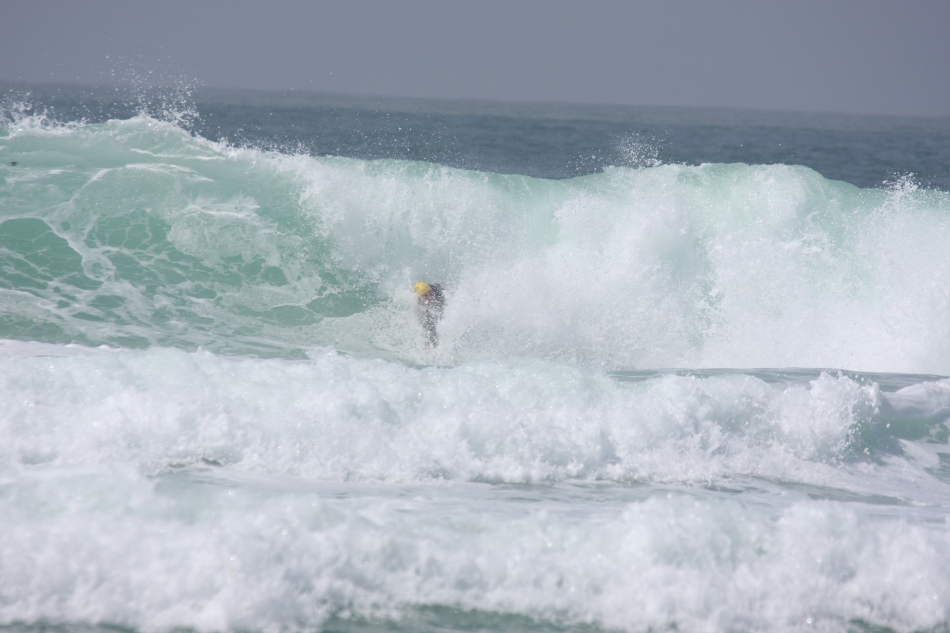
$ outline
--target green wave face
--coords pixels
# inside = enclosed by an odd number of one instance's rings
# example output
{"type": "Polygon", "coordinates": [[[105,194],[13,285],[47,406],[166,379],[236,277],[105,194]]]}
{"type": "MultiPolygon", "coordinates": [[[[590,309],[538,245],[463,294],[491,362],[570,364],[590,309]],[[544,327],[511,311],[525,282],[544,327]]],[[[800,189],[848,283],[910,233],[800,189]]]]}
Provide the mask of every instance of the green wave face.
{"type": "Polygon", "coordinates": [[[324,158],[236,148],[194,136],[176,125],[141,116],[94,125],[57,125],[33,118],[9,118],[0,133],[0,338],[128,347],[171,346],[256,355],[295,356],[314,346],[414,360],[423,358],[420,333],[413,319],[410,285],[417,277],[442,281],[450,294],[439,352],[445,361],[515,355],[612,367],[661,366],[840,366],[869,370],[950,372],[950,260],[943,251],[950,240],[950,197],[901,182],[888,189],[859,189],[802,167],[711,164],[618,168],[574,179],[552,180],[460,170],[429,163],[324,158]]]}
{"type": "Polygon", "coordinates": [[[334,316],[356,312],[375,300],[372,286],[334,263],[331,245],[320,229],[318,218],[302,204],[300,183],[276,167],[277,160],[254,152],[234,151],[194,138],[175,126],[143,117],[96,126],[9,128],[3,138],[4,178],[0,199],[3,216],[0,225],[0,284],[6,309],[0,336],[50,341],[126,346],[171,345],[254,351],[289,351],[277,333],[334,316]]]}

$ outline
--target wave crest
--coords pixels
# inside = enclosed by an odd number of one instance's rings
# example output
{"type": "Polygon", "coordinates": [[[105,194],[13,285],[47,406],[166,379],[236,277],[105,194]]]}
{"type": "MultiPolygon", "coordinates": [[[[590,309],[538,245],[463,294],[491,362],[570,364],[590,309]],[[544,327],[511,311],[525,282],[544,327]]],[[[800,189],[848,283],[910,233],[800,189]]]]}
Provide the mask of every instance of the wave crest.
{"type": "Polygon", "coordinates": [[[194,346],[241,353],[295,355],[313,344],[419,361],[425,358],[411,322],[409,283],[418,276],[441,280],[450,288],[440,360],[450,362],[514,355],[608,367],[663,366],[841,366],[867,370],[950,371],[950,262],[943,251],[950,240],[950,196],[905,185],[865,190],[824,178],[808,168],[782,165],[659,165],[609,168],[601,173],[561,181],[460,170],[428,163],[322,158],[234,147],[200,138],[171,123],[142,116],[93,125],[8,125],[0,141],[4,175],[0,285],[7,318],[0,336],[89,343],[194,346]],[[66,267],[53,272],[37,269],[28,252],[34,239],[47,240],[49,253],[66,267]],[[29,308],[40,300],[47,317],[29,308]],[[31,160],[9,164],[18,155],[31,160]]]}

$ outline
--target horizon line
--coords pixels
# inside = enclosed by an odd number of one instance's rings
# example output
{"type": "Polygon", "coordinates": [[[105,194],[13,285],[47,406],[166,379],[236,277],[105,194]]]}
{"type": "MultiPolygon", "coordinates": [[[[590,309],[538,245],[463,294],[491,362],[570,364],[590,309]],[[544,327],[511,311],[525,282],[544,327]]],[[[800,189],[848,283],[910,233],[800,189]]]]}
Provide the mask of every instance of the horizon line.
{"type": "Polygon", "coordinates": [[[32,80],[0,78],[0,85],[48,88],[54,87],[123,90],[131,91],[144,90],[180,89],[184,86],[196,93],[201,91],[244,92],[278,95],[294,94],[325,97],[371,99],[418,102],[467,103],[500,106],[541,106],[634,109],[693,110],[704,110],[806,115],[844,116],[848,117],[941,120],[950,119],[950,112],[943,114],[904,114],[881,112],[863,112],[816,108],[810,109],[730,105],[684,105],[649,103],[632,103],[605,101],[577,101],[554,99],[475,97],[459,96],[427,96],[365,92],[346,92],[308,87],[264,88],[202,83],[177,82],[155,83],[140,88],[128,83],[93,82],[81,80],[32,80]]]}

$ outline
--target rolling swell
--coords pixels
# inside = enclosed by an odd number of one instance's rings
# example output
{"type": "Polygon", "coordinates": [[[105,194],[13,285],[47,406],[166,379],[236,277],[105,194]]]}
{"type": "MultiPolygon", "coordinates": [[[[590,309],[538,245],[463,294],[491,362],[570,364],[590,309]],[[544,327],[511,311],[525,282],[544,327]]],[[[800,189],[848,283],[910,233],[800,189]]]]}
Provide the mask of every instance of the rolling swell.
{"type": "Polygon", "coordinates": [[[420,358],[418,338],[407,334],[408,281],[422,275],[446,281],[452,296],[443,326],[444,360],[485,359],[509,354],[610,367],[663,366],[834,366],[870,370],[947,372],[950,355],[950,264],[943,251],[950,238],[950,195],[903,182],[884,189],[862,189],[826,179],[805,167],[732,165],[618,167],[575,179],[551,180],[459,170],[426,163],[321,158],[237,148],[196,137],[173,124],[143,116],[97,124],[60,125],[27,116],[8,120],[0,138],[3,170],[0,277],[4,310],[0,337],[124,347],[170,346],[288,357],[317,344],[409,359],[420,358]]]}

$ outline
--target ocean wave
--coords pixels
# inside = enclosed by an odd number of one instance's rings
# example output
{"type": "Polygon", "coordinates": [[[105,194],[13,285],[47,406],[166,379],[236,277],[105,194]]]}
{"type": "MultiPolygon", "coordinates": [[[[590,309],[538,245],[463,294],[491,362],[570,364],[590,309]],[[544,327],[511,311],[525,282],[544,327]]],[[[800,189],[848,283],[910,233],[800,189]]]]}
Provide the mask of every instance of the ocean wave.
{"type": "Polygon", "coordinates": [[[835,481],[852,490],[891,489],[898,481],[881,482],[868,470],[876,461],[907,460],[908,474],[931,479],[929,458],[903,453],[903,440],[946,442],[948,384],[946,379],[927,380],[897,391],[883,392],[879,383],[824,371],[794,382],[774,383],[742,370],[706,377],[661,374],[630,384],[565,366],[535,361],[469,364],[459,367],[418,369],[387,361],[350,358],[331,351],[314,351],[307,361],[241,358],[168,350],[93,350],[8,342],[0,359],[3,468],[12,474],[41,465],[47,469],[108,463],[129,465],[151,474],[184,468],[224,466],[237,471],[291,475],[332,482],[365,481],[413,482],[447,480],[528,483],[574,480],[618,482],[712,482],[747,476],[822,485],[835,481]]]}
{"type": "Polygon", "coordinates": [[[950,238],[950,194],[918,188],[906,179],[878,189],[860,189],[800,166],[725,164],[612,167],[600,173],[561,181],[461,170],[428,163],[292,155],[207,141],[174,124],[144,116],[95,124],[60,124],[25,114],[0,125],[0,301],[4,309],[0,337],[127,347],[172,346],[256,355],[300,356],[313,345],[422,363],[496,359],[510,355],[608,368],[674,366],[826,366],[889,371],[950,372],[950,263],[944,249],[950,238]],[[420,277],[441,280],[450,292],[438,357],[427,356],[411,321],[409,282],[420,277]]]}

